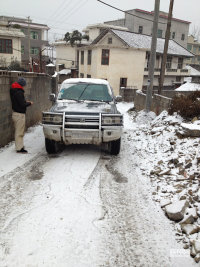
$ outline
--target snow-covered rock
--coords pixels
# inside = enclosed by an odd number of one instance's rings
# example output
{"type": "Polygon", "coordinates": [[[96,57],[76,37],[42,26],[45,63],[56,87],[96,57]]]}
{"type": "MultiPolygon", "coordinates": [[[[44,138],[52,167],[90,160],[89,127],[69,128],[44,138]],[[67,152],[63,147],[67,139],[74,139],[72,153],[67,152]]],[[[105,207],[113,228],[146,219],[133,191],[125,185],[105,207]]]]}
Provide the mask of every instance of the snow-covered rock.
{"type": "Polygon", "coordinates": [[[181,226],[182,230],[185,234],[190,235],[196,233],[198,233],[200,228],[199,226],[192,224],[182,224],[181,226]]]}
{"type": "Polygon", "coordinates": [[[179,200],[181,201],[176,201],[171,204],[166,206],[165,210],[168,216],[171,220],[178,221],[182,220],[184,218],[184,214],[185,210],[188,206],[189,204],[187,200],[179,200]]]}

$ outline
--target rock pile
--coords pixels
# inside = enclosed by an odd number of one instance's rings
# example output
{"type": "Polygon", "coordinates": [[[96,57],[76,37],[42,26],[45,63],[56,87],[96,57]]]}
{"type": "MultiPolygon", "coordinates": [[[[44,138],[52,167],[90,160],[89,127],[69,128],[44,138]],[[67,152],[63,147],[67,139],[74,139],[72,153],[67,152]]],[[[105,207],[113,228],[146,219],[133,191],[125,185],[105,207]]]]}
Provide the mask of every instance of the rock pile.
{"type": "MultiPolygon", "coordinates": [[[[177,115],[173,116],[169,116],[165,110],[160,115],[150,122],[147,126],[141,125],[140,130],[140,145],[143,143],[141,150],[143,150],[143,159],[141,163],[141,169],[143,173],[149,176],[153,186],[153,190],[152,195],[154,200],[158,202],[168,218],[173,221],[177,232],[177,239],[183,242],[185,249],[190,248],[190,255],[194,257],[196,262],[200,261],[200,180],[200,144],[199,140],[200,134],[200,121],[197,120],[193,123],[185,123],[181,117],[177,115]]],[[[138,140],[138,134],[135,132],[135,140],[138,140]]]]}

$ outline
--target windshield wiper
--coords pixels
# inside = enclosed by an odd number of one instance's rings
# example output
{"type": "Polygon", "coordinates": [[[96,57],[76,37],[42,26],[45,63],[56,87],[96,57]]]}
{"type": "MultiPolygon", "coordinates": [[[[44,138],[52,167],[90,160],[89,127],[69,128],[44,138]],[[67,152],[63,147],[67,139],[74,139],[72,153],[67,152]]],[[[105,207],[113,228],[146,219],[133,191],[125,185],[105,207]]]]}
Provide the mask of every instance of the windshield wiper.
{"type": "Polygon", "coordinates": [[[84,93],[86,89],[89,85],[88,83],[85,88],[84,88],[77,101],[79,101],[81,97],[84,93]]]}

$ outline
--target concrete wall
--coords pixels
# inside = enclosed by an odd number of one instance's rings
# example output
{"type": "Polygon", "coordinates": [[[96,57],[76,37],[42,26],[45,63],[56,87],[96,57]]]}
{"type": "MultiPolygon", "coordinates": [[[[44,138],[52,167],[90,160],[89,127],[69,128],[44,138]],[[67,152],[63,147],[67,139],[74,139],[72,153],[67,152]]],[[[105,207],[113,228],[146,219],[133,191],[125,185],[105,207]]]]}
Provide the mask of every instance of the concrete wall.
{"type": "Polygon", "coordinates": [[[51,91],[51,79],[48,75],[31,73],[13,72],[0,71],[0,147],[4,146],[14,139],[14,130],[11,115],[12,117],[12,111],[10,97],[10,87],[13,82],[17,81],[19,76],[23,76],[26,80],[27,84],[25,88],[25,95],[26,99],[34,102],[34,104],[27,108],[26,121],[26,127],[29,127],[37,123],[41,120],[42,114],[41,112],[48,109],[52,105],[48,98],[49,94],[51,91]]]}
{"type": "Polygon", "coordinates": [[[139,89],[134,88],[136,89],[130,88],[125,88],[121,87],[119,93],[122,97],[122,101],[129,102],[133,102],[136,96],[136,91],[139,89]]]}
{"type": "MultiPolygon", "coordinates": [[[[162,95],[154,94],[152,100],[152,106],[151,111],[155,112],[157,115],[161,113],[162,111],[167,110],[167,112],[169,108],[171,103],[172,98],[176,95],[178,95],[182,94],[187,96],[188,95],[192,93],[192,91],[180,91],[166,90],[162,92],[162,95]]],[[[146,94],[142,93],[144,92],[136,91],[134,94],[134,105],[137,111],[145,109],[146,105],[146,94]]]]}
{"type": "MultiPolygon", "coordinates": [[[[171,102],[171,98],[170,98],[163,96],[155,94],[152,99],[151,111],[155,112],[158,116],[163,110],[168,110],[170,106],[171,102]]],[[[134,103],[134,105],[137,111],[145,109],[146,105],[146,94],[143,93],[137,90],[134,103]]]]}

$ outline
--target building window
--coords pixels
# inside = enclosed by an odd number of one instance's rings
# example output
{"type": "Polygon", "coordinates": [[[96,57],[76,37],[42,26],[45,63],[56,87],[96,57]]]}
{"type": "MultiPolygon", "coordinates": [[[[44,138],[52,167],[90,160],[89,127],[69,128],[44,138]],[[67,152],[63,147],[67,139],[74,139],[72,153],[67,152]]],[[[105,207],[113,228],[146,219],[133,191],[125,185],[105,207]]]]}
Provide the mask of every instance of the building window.
{"type": "Polygon", "coordinates": [[[109,37],[108,40],[108,44],[112,44],[112,37],[109,37]]]}
{"type": "Polygon", "coordinates": [[[39,48],[33,47],[31,47],[30,52],[31,55],[38,55],[39,53],[39,48]]]}
{"type": "Polygon", "coordinates": [[[101,62],[102,65],[109,65],[109,49],[102,49],[102,53],[101,62]]]}
{"type": "Polygon", "coordinates": [[[162,38],[162,32],[164,32],[160,29],[158,29],[157,36],[158,38],[162,38]]]}
{"type": "Polygon", "coordinates": [[[21,45],[21,54],[24,54],[24,47],[25,46],[21,45]]]}
{"type": "Polygon", "coordinates": [[[193,45],[189,44],[188,43],[187,48],[190,52],[192,50],[192,46],[193,45]]]}
{"type": "Polygon", "coordinates": [[[199,48],[199,53],[200,51],[200,46],[199,48]]]}
{"type": "Polygon", "coordinates": [[[176,33],[174,31],[172,34],[172,39],[176,39],[175,38],[176,33]]]}
{"type": "Polygon", "coordinates": [[[150,53],[148,52],[146,52],[146,68],[150,67],[149,66],[150,57],[150,53]]]}
{"type": "Polygon", "coordinates": [[[80,73],[80,78],[84,78],[84,73],[80,73]]]}
{"type": "Polygon", "coordinates": [[[185,40],[185,34],[183,34],[182,33],[181,40],[185,40]]]}
{"type": "Polygon", "coordinates": [[[198,56],[198,61],[200,61],[200,56],[198,56]]]}
{"type": "Polygon", "coordinates": [[[13,53],[12,42],[12,40],[10,39],[0,39],[0,53],[4,53],[11,54],[13,53]]]}
{"type": "Polygon", "coordinates": [[[87,64],[90,65],[91,65],[91,60],[92,54],[92,50],[88,50],[88,55],[87,64]]]}
{"type": "Polygon", "coordinates": [[[176,82],[181,82],[181,76],[176,76],[176,82]]]}
{"type": "Polygon", "coordinates": [[[193,53],[194,53],[198,52],[196,51],[197,49],[198,48],[194,46],[193,49],[193,53]]]}
{"type": "Polygon", "coordinates": [[[120,78],[120,87],[127,87],[127,78],[120,78]]]}
{"type": "Polygon", "coordinates": [[[143,26],[139,26],[138,31],[138,33],[142,34],[143,32],[143,26]]]}
{"type": "Polygon", "coordinates": [[[172,58],[173,57],[169,56],[168,55],[166,65],[166,69],[171,69],[172,63],[172,58]]]}
{"type": "Polygon", "coordinates": [[[91,78],[91,75],[87,74],[87,78],[91,78]]]}
{"type": "Polygon", "coordinates": [[[178,58],[178,69],[182,69],[183,67],[183,58],[178,58]]]}
{"type": "Polygon", "coordinates": [[[38,32],[32,31],[31,30],[30,35],[31,39],[34,39],[38,40],[38,32]]]}
{"type": "Polygon", "coordinates": [[[84,63],[84,51],[81,51],[81,65],[85,64],[84,63]]]}

